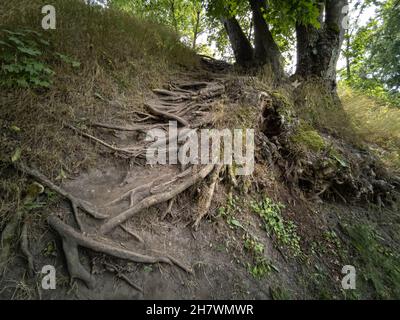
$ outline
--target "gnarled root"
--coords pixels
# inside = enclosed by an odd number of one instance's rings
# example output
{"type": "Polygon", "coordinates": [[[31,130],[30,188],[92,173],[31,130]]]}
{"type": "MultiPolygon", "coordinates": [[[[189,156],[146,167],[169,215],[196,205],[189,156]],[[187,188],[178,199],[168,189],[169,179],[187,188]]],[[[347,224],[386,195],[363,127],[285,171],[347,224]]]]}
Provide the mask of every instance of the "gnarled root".
{"type": "Polygon", "coordinates": [[[63,244],[63,248],[67,262],[67,265],[71,278],[76,278],[82,280],[89,288],[93,288],[95,284],[94,278],[82,265],[79,260],[78,246],[84,247],[91,250],[121,259],[141,263],[160,263],[174,264],[186,271],[190,273],[190,269],[186,267],[175,259],[168,256],[152,256],[140,254],[105,243],[98,240],[84,235],[67,225],[58,218],[54,216],[49,216],[48,221],[49,225],[61,236],[63,244]]]}
{"type": "Polygon", "coordinates": [[[211,176],[211,180],[209,186],[204,186],[199,199],[198,206],[197,214],[195,220],[193,224],[193,227],[196,231],[202,219],[208,212],[210,208],[214,193],[218,180],[221,171],[224,165],[220,164],[215,167],[213,172],[211,176]]]}
{"type": "Polygon", "coordinates": [[[28,264],[28,269],[29,275],[33,276],[34,272],[35,272],[34,261],[33,257],[29,249],[29,243],[28,236],[27,225],[28,224],[24,223],[21,233],[20,244],[21,250],[27,260],[28,264]]]}
{"type": "Polygon", "coordinates": [[[185,127],[190,127],[190,125],[186,120],[181,117],[166,111],[164,111],[157,107],[154,103],[149,102],[145,104],[148,109],[155,115],[163,117],[167,119],[168,120],[175,120],[180,123],[185,127]]]}
{"type": "Polygon", "coordinates": [[[150,196],[145,198],[129,209],[110,219],[105,222],[100,228],[100,234],[106,234],[132,217],[137,213],[145,209],[155,205],[169,200],[173,198],[177,195],[181,193],[193,185],[197,182],[203,179],[209,175],[214,168],[215,165],[211,164],[205,166],[196,173],[188,177],[187,179],[171,188],[167,191],[156,194],[150,196]]]}

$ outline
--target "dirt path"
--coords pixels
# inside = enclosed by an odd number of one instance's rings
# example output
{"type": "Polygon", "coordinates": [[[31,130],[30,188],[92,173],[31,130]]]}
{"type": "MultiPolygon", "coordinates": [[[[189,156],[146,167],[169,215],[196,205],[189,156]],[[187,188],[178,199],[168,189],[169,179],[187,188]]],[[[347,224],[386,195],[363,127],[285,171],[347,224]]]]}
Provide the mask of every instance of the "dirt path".
{"type": "MultiPolygon", "coordinates": [[[[154,145],[154,141],[146,141],[146,131],[155,129],[165,133],[165,140],[157,140],[156,144],[168,146],[179,136],[183,142],[187,130],[206,127],[214,120],[215,107],[225,94],[224,81],[196,81],[170,83],[167,88],[153,90],[155,95],[145,101],[145,112],[141,113],[142,118],[135,124],[92,123],[96,133],[87,133],[83,128],[70,124],[69,128],[81,134],[83,138],[114,152],[116,156],[131,159],[129,168],[107,162],[101,167],[97,167],[57,186],[35,169],[24,166],[19,168],[45,186],[60,194],[72,206],[70,211],[67,203],[48,218],[48,223],[62,239],[62,246],[58,245],[52,254],[43,259],[43,247],[51,243],[51,234],[46,233],[29,246],[37,269],[45,262],[58,267],[64,280],[66,265],[70,279],[78,279],[72,287],[64,286],[51,293],[38,289],[28,293],[41,298],[135,298],[166,299],[269,298],[268,285],[251,277],[245,266],[245,261],[240,261],[226,244],[226,234],[216,224],[202,223],[198,231],[194,231],[193,224],[209,212],[213,193],[205,180],[213,171],[216,183],[222,167],[214,165],[147,165],[145,157],[149,147],[154,145]],[[168,121],[175,121],[178,127],[175,133],[168,132],[168,121]],[[198,200],[202,195],[205,190],[205,207],[200,210],[198,200]],[[194,185],[204,187],[194,191],[194,185]]],[[[15,280],[20,270],[16,268],[11,274],[15,280]]],[[[178,142],[177,151],[185,145],[178,142]]],[[[36,274],[36,281],[40,283],[40,274],[36,274]]],[[[13,293],[14,298],[20,294],[18,290],[13,293]]]]}

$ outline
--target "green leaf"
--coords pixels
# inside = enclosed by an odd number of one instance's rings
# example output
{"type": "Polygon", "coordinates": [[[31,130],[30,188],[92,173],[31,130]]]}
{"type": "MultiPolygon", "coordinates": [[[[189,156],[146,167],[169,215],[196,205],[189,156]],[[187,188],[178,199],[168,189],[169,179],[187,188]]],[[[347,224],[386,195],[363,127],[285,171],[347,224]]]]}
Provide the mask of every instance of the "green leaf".
{"type": "Polygon", "coordinates": [[[21,52],[25,53],[32,56],[38,56],[42,54],[42,52],[36,49],[32,48],[28,48],[20,46],[16,48],[21,52]]]}
{"type": "Polygon", "coordinates": [[[14,43],[18,46],[23,46],[25,45],[21,40],[16,37],[12,36],[11,36],[7,38],[9,39],[7,40],[9,40],[14,43]]]}
{"type": "Polygon", "coordinates": [[[241,228],[243,228],[242,224],[237,220],[236,219],[232,219],[230,222],[231,225],[241,228]]]}
{"type": "Polygon", "coordinates": [[[19,132],[22,130],[20,128],[14,125],[13,125],[9,128],[13,131],[15,132],[19,132]]]}
{"type": "Polygon", "coordinates": [[[13,163],[19,160],[21,155],[21,150],[18,146],[14,153],[12,157],[11,156],[11,160],[13,163]]]}

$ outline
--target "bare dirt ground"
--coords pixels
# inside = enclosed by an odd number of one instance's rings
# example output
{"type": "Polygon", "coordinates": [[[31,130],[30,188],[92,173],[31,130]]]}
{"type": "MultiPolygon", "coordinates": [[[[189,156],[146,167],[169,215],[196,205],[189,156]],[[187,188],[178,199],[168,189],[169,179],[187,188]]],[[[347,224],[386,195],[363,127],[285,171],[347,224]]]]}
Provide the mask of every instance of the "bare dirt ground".
{"type": "MultiPolygon", "coordinates": [[[[194,167],[185,170],[180,166],[143,166],[132,162],[126,167],[119,161],[113,162],[105,160],[104,164],[79,175],[61,185],[63,192],[79,200],[71,202],[75,217],[71,216],[68,201],[53,207],[51,214],[63,225],[73,225],[85,239],[97,238],[100,242],[111,245],[118,249],[131,251],[139,255],[138,263],[143,256],[151,260],[151,255],[165,257],[171,265],[160,263],[137,264],[132,262],[114,261],[101,254],[94,254],[81,248],[77,258],[75,253],[73,258],[68,257],[67,239],[63,237],[63,244],[53,238],[52,232],[39,227],[30,229],[30,249],[37,272],[46,263],[57,267],[57,290],[43,291],[40,282],[41,276],[38,272],[33,280],[25,272],[25,259],[18,256],[11,262],[2,279],[1,297],[17,299],[30,298],[53,299],[65,298],[94,299],[216,299],[253,298],[264,299],[269,297],[268,286],[250,275],[242,258],[235,256],[235,240],[226,227],[215,221],[202,223],[196,232],[192,226],[196,214],[198,190],[177,193],[166,198],[172,199],[179,195],[173,202],[158,201],[155,206],[148,205],[127,220],[125,224],[119,222],[107,230],[113,234],[109,237],[96,235],[104,223],[73,207],[79,205],[78,201],[83,201],[99,214],[107,217],[106,222],[155,194],[174,192],[174,187],[179,187],[187,176],[191,177],[202,169],[194,167]],[[71,283],[68,279],[69,275],[85,280],[71,283]],[[67,262],[62,252],[67,252],[67,262]]],[[[194,82],[174,87],[175,91],[158,91],[158,100],[148,100],[153,115],[148,114],[144,120],[150,119],[150,125],[140,130],[119,127],[114,131],[99,124],[106,132],[101,133],[101,138],[82,133],[83,137],[93,140],[125,156],[141,157],[145,151],[140,141],[135,149],[130,143],[143,137],[138,132],[153,127],[152,120],[159,116],[167,120],[176,120],[186,126],[197,127],[210,121],[210,114],[204,111],[211,108],[223,91],[223,86],[218,83],[194,82]],[[106,143],[103,137],[111,141],[106,143]]],[[[279,261],[279,254],[273,251],[270,243],[268,253],[279,261]]],[[[183,192],[194,184],[200,188],[199,179],[182,188],[183,192]]],[[[46,180],[33,176],[46,186],[46,180]]],[[[212,171],[208,169],[203,179],[212,171]]]]}
{"type": "MultiPolygon", "coordinates": [[[[121,260],[115,261],[107,257],[84,250],[81,255],[82,264],[96,276],[96,284],[93,289],[88,289],[80,280],[70,286],[62,250],[58,239],[54,244],[54,235],[48,230],[43,234],[35,234],[31,240],[31,249],[37,269],[41,269],[41,265],[55,265],[57,270],[57,290],[44,290],[40,288],[41,275],[36,276],[36,289],[25,272],[25,259],[17,256],[2,281],[2,286],[11,288],[2,291],[2,298],[22,298],[29,294],[30,298],[55,299],[190,299],[270,299],[269,286],[290,282],[292,276],[279,252],[273,248],[272,242],[265,235],[263,240],[268,249],[266,254],[281,271],[264,280],[257,280],[249,273],[244,264],[245,260],[237,249],[237,235],[219,220],[204,221],[197,232],[190,227],[193,212],[196,206],[189,191],[178,199],[168,216],[162,218],[167,209],[167,203],[141,212],[128,222],[127,228],[134,231],[143,241],[143,244],[121,229],[113,234],[113,241],[120,244],[123,248],[136,252],[147,252],[155,250],[174,257],[193,269],[193,274],[189,274],[176,266],[163,264],[145,265],[125,262],[121,260]],[[124,280],[118,276],[118,272],[127,277],[143,291],[136,290],[124,280]],[[21,279],[17,288],[13,284],[14,279],[21,279]],[[85,258],[85,252],[90,258],[85,258]]],[[[99,207],[105,204],[133,186],[139,185],[151,175],[151,170],[144,170],[133,177],[125,179],[125,172],[119,168],[108,166],[102,169],[96,168],[64,184],[65,190],[99,207]],[[128,184],[121,187],[121,182],[124,178],[128,184]]],[[[56,215],[68,214],[70,206],[66,203],[54,208],[56,215]]],[[[82,217],[82,225],[89,225],[89,218],[82,217]]],[[[169,169],[165,168],[161,171],[165,174],[169,169]]],[[[159,173],[159,167],[152,170],[159,173]]]]}
{"type": "MultiPolygon", "coordinates": [[[[274,171],[275,167],[265,162],[257,164],[253,176],[241,182],[249,188],[234,186],[229,169],[211,165],[149,165],[143,162],[147,146],[143,132],[154,127],[164,130],[169,120],[177,121],[181,129],[210,127],[220,115],[222,103],[234,99],[246,100],[253,104],[256,113],[261,113],[260,96],[258,92],[236,93],[235,97],[225,89],[235,83],[227,83],[221,76],[213,82],[208,78],[172,83],[165,88],[155,90],[155,94],[145,102],[146,110],[138,124],[95,123],[95,134],[86,132],[84,127],[70,126],[69,128],[101,148],[113,152],[114,158],[108,156],[95,167],[66,180],[58,187],[32,167],[20,169],[61,197],[40,213],[41,219],[29,225],[28,241],[35,268],[33,276],[27,270],[26,257],[19,253],[10,260],[0,282],[0,299],[267,299],[320,297],[319,292],[327,287],[334,292],[340,292],[340,271],[349,256],[342,255],[336,242],[324,237],[334,230],[340,237],[339,216],[343,213],[351,216],[360,209],[347,206],[318,204],[292,193],[274,171]],[[266,195],[285,204],[284,218],[295,222],[301,240],[300,257],[294,255],[291,250],[278,245],[275,238],[265,230],[264,222],[251,209],[251,201],[266,195]],[[57,286],[55,290],[42,290],[40,269],[45,265],[54,265],[57,271],[57,286]],[[226,213],[227,199],[240,198],[240,203],[233,203],[234,213],[226,213]],[[269,270],[259,277],[259,258],[269,262],[261,266],[269,270]],[[323,247],[327,250],[320,257],[314,253],[323,247]],[[262,250],[247,246],[252,242],[262,246],[262,250]]],[[[330,293],[326,298],[338,298],[330,293]]],[[[173,137],[167,136],[167,142],[173,137]]]]}

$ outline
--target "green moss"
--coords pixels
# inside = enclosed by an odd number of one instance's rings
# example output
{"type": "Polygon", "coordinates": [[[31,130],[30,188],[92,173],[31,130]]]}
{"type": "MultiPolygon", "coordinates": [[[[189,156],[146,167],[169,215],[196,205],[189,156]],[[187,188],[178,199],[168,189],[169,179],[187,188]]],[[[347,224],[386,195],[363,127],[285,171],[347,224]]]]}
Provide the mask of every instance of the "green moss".
{"type": "Polygon", "coordinates": [[[272,91],[271,94],[275,106],[278,106],[277,111],[284,123],[291,125],[297,118],[296,111],[295,113],[294,103],[290,100],[289,95],[288,93],[277,91],[272,91]]]}
{"type": "Polygon", "coordinates": [[[308,150],[316,152],[320,152],[326,149],[326,144],[324,140],[316,130],[309,126],[304,124],[301,124],[298,129],[296,134],[292,137],[292,142],[293,142],[298,145],[304,147],[308,150]]]}

